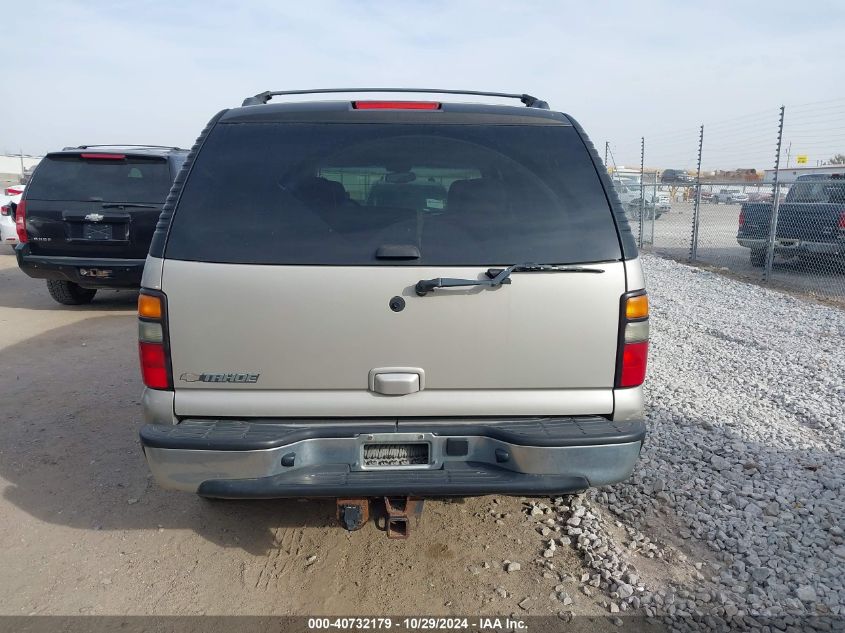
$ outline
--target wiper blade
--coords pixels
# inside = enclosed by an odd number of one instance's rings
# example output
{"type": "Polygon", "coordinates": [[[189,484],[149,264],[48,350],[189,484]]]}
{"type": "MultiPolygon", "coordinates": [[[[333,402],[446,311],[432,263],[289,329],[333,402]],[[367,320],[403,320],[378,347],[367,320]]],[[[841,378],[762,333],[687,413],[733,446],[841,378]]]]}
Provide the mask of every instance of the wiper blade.
{"type": "Polygon", "coordinates": [[[502,285],[511,283],[510,276],[512,272],[549,272],[572,273],[603,273],[604,269],[598,269],[575,266],[561,266],[550,264],[523,263],[513,265],[507,268],[501,269],[490,268],[486,272],[488,279],[477,280],[454,278],[438,278],[418,281],[415,287],[415,291],[418,296],[424,296],[436,288],[465,287],[478,286],[496,288],[502,285]]]}
{"type": "Polygon", "coordinates": [[[123,207],[141,208],[160,209],[161,205],[148,204],[138,203],[106,203],[100,206],[103,208],[125,208],[123,207]]]}
{"type": "Polygon", "coordinates": [[[486,273],[488,277],[493,278],[500,274],[504,270],[509,270],[512,272],[550,272],[573,273],[591,273],[600,274],[605,272],[604,269],[581,267],[583,266],[562,266],[554,264],[541,264],[527,263],[513,266],[508,269],[502,269],[492,268],[488,269],[486,273]]]}

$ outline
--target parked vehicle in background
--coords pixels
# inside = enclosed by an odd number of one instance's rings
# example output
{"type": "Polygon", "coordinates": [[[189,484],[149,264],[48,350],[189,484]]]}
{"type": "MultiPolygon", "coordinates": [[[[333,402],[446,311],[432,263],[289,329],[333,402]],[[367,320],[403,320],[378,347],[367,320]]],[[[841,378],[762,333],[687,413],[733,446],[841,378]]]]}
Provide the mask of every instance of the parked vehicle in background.
{"type": "MultiPolygon", "coordinates": [[[[845,173],[828,175],[800,175],[778,207],[778,218],[775,234],[774,254],[784,257],[823,258],[845,263],[845,173]]],[[[773,203],[745,203],[741,208],[737,238],[740,245],[750,249],[750,258],[753,266],[764,266],[773,209],[773,203]]]]}
{"type": "Polygon", "coordinates": [[[10,245],[13,249],[18,242],[15,220],[16,208],[22,196],[19,194],[8,199],[8,201],[0,205],[0,242],[10,245]]]}
{"type": "Polygon", "coordinates": [[[746,202],[748,201],[748,195],[740,191],[726,189],[722,189],[712,194],[710,202],[714,204],[736,204],[746,202]]]}
{"type": "Polygon", "coordinates": [[[642,196],[643,209],[650,213],[653,209],[655,219],[660,217],[664,213],[672,209],[667,193],[659,191],[655,192],[653,187],[647,185],[641,190],[640,184],[622,184],[617,181],[614,182],[616,191],[631,219],[638,219],[642,196]]]}
{"type": "Polygon", "coordinates": [[[661,175],[661,183],[668,184],[672,184],[676,183],[681,184],[695,183],[695,179],[686,172],[687,171],[676,169],[665,169],[661,175]]]}
{"type": "Polygon", "coordinates": [[[575,120],[526,95],[511,95],[530,107],[420,101],[355,101],[266,103],[275,93],[264,93],[212,118],[191,152],[185,181],[177,180],[153,239],[139,299],[139,340],[146,421],[140,434],[146,460],[161,486],[221,498],[340,497],[338,513],[347,529],[356,529],[368,498],[498,494],[543,495],[567,493],[628,478],[635,464],[645,435],[642,394],[648,342],[648,305],[636,247],[624,213],[592,144],[575,120]]]}
{"type": "Polygon", "coordinates": [[[21,195],[24,191],[27,185],[21,184],[17,184],[15,185],[10,185],[5,188],[4,191],[5,196],[9,197],[13,197],[21,195]]]}
{"type": "Polygon", "coordinates": [[[59,303],[73,305],[91,302],[98,288],[139,288],[145,259],[156,223],[171,184],[187,155],[187,150],[171,147],[94,145],[69,148],[48,154],[40,163],[17,208],[16,221],[19,244],[16,250],[19,266],[29,276],[46,280],[49,293],[59,303]]]}

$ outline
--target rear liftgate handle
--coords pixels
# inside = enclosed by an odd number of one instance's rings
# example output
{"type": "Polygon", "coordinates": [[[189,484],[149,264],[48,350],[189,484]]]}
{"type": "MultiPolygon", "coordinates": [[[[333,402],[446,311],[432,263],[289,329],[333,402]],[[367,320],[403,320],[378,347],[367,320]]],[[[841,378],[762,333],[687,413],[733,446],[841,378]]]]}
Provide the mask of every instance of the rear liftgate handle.
{"type": "Polygon", "coordinates": [[[394,396],[406,395],[418,392],[425,388],[424,371],[419,368],[395,367],[370,369],[368,379],[368,387],[370,391],[378,394],[394,396]]]}

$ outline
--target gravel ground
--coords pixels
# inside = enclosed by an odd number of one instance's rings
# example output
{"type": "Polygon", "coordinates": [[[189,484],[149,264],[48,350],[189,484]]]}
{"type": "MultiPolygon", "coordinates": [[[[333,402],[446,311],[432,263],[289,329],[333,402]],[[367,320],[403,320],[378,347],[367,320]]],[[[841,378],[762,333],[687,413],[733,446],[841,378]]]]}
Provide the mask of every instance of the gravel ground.
{"type": "Polygon", "coordinates": [[[560,523],[583,559],[582,591],[600,588],[609,598],[606,605],[610,613],[640,606],[646,615],[663,617],[682,628],[698,624],[708,629],[735,627],[746,616],[776,617],[779,625],[842,627],[845,614],[845,499],[842,494],[845,481],[845,381],[845,313],[666,260],[647,256],[643,258],[652,304],[652,342],[646,394],[650,433],[635,475],[624,483],[555,502],[560,523]],[[644,586],[632,559],[659,558],[688,571],[686,579],[660,587],[644,586]],[[621,539],[610,533],[613,526],[625,528],[621,539]],[[651,538],[667,543],[669,552],[651,542],[651,538]],[[827,616],[816,623],[810,616],[827,616]]]}

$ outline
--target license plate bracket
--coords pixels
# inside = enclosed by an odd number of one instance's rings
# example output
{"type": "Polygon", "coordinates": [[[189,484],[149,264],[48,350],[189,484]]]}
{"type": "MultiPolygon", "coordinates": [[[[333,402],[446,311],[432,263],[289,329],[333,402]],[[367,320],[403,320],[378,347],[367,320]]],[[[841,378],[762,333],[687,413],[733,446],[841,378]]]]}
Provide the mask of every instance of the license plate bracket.
{"type": "Polygon", "coordinates": [[[98,240],[100,241],[113,239],[113,225],[109,223],[104,224],[98,223],[87,223],[83,223],[83,239],[90,240],[98,240]]]}
{"type": "Polygon", "coordinates": [[[362,465],[367,468],[425,467],[431,463],[429,442],[379,442],[377,443],[365,443],[363,447],[363,460],[362,465]]]}

